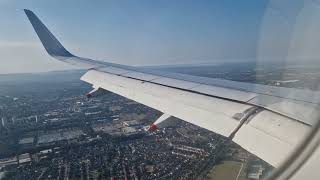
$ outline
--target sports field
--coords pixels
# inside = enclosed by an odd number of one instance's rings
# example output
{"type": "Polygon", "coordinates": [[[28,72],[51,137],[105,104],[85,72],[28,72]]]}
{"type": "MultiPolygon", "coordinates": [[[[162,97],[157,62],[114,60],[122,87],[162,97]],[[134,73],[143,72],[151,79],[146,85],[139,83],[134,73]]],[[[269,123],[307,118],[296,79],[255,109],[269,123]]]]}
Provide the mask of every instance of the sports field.
{"type": "Polygon", "coordinates": [[[215,166],[214,167],[209,173],[206,178],[208,180],[247,180],[247,179],[244,174],[243,169],[244,171],[244,167],[243,163],[239,162],[231,161],[224,161],[220,164],[215,166]]]}

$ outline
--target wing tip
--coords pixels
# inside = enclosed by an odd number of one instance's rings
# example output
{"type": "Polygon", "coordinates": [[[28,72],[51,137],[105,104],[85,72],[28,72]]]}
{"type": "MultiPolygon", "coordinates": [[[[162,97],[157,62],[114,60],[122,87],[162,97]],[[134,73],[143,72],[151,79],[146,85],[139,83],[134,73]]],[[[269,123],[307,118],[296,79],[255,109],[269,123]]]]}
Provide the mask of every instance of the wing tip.
{"type": "Polygon", "coordinates": [[[24,9],[24,11],[29,20],[33,27],[35,31],[38,36],[44,47],[48,53],[50,55],[57,58],[58,57],[62,57],[62,59],[73,57],[75,56],[72,54],[67,50],[64,47],[49,30],[41,21],[37,16],[37,15],[30,10],[28,9],[24,9]]]}
{"type": "Polygon", "coordinates": [[[30,15],[34,15],[34,14],[31,10],[27,9],[23,9],[26,15],[29,16],[30,15]]]}

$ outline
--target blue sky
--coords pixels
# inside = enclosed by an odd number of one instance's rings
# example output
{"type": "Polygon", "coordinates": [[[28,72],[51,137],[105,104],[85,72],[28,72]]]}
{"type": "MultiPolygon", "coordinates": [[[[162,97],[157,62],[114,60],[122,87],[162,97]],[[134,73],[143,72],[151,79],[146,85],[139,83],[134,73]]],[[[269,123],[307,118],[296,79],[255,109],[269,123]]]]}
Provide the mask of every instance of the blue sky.
{"type": "MultiPolygon", "coordinates": [[[[246,0],[242,1],[226,0],[191,1],[187,0],[130,0],[96,1],[73,0],[69,1],[54,1],[34,0],[30,1],[0,0],[0,49],[1,61],[0,73],[32,72],[68,69],[72,67],[54,61],[45,52],[23,12],[24,7],[34,11],[38,16],[61,42],[68,49],[73,53],[81,56],[130,65],[152,65],[198,63],[211,63],[229,61],[242,61],[268,57],[282,58],[288,55],[289,43],[291,48],[292,41],[298,41],[301,47],[301,41],[306,41],[299,36],[302,32],[315,33],[319,25],[306,29],[301,27],[312,26],[316,20],[306,22],[312,16],[314,20],[318,15],[319,8],[314,8],[315,2],[312,6],[300,1],[283,0],[291,5],[274,1],[258,0],[246,0]],[[305,21],[304,26],[299,24],[305,21]],[[296,25],[299,19],[298,28],[296,25]]],[[[315,47],[313,43],[308,42],[308,46],[315,47]]],[[[296,45],[292,46],[299,49],[302,49],[296,45]]]]}

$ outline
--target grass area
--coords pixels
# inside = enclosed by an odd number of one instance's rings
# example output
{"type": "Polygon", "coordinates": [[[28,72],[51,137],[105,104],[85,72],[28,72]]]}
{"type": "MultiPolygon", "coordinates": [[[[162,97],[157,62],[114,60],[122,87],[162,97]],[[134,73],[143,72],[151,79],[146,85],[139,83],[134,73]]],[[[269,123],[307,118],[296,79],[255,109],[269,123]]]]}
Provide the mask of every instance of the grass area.
{"type": "Polygon", "coordinates": [[[244,166],[241,170],[242,164],[241,162],[229,161],[224,161],[220,164],[215,166],[214,167],[208,174],[206,178],[206,180],[246,180],[246,179],[243,172],[244,168],[244,166]],[[240,170],[242,171],[239,176],[238,178],[238,175],[240,170]]]}

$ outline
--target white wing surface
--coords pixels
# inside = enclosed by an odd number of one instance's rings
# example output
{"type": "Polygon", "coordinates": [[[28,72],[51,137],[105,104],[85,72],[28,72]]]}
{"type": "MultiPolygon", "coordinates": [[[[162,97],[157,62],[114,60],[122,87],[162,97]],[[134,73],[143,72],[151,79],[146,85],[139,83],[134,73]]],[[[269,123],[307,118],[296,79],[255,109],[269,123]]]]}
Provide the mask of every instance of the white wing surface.
{"type": "Polygon", "coordinates": [[[310,130],[317,120],[319,113],[319,103],[320,93],[306,90],[301,90],[231,81],[227,80],[216,79],[173,73],[164,72],[142,68],[109,63],[75,56],[65,49],[61,44],[38,18],[34,13],[29,10],[24,10],[47,52],[51,56],[61,61],[71,64],[87,68],[88,72],[83,75],[80,79],[93,85],[96,90],[104,89],[115,93],[133,100],[158,110],[164,113],[156,123],[162,121],[168,117],[173,116],[204,128],[227,137],[234,141],[245,149],[261,158],[275,167],[277,167],[283,162],[310,130]]]}

